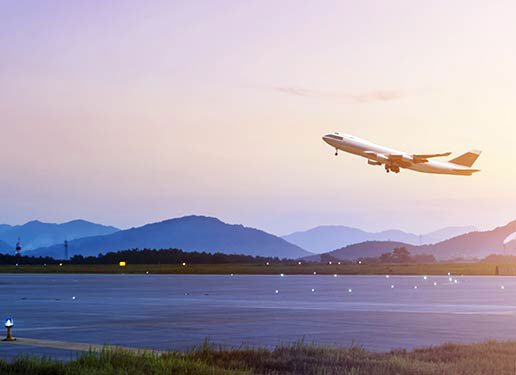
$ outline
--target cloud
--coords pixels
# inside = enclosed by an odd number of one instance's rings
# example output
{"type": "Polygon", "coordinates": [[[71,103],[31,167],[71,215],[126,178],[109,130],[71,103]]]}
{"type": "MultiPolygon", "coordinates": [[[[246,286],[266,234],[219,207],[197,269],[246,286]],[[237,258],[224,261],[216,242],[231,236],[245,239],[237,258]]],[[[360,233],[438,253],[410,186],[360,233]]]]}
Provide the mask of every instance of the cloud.
{"type": "Polygon", "coordinates": [[[340,99],[360,103],[365,103],[381,101],[390,101],[400,99],[407,96],[407,94],[400,90],[378,90],[356,94],[336,93],[318,91],[305,89],[303,88],[288,86],[275,86],[271,88],[278,92],[291,95],[309,98],[327,98],[340,99]]]}
{"type": "Polygon", "coordinates": [[[386,101],[388,101],[400,99],[407,95],[405,93],[399,90],[377,90],[379,91],[374,91],[357,95],[348,95],[349,98],[359,102],[386,101]]]}
{"type": "Polygon", "coordinates": [[[295,87],[278,86],[274,86],[273,89],[279,92],[292,95],[306,97],[317,97],[321,96],[320,93],[313,91],[295,87]]]}

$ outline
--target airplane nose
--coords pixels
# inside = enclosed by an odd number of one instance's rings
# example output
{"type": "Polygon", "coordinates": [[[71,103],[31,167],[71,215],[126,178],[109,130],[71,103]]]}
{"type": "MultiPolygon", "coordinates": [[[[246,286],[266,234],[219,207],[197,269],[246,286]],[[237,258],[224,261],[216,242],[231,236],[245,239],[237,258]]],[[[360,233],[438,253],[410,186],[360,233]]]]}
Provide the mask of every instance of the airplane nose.
{"type": "Polygon", "coordinates": [[[331,146],[332,146],[334,141],[331,136],[330,136],[327,134],[322,137],[322,139],[323,141],[331,146]]]}

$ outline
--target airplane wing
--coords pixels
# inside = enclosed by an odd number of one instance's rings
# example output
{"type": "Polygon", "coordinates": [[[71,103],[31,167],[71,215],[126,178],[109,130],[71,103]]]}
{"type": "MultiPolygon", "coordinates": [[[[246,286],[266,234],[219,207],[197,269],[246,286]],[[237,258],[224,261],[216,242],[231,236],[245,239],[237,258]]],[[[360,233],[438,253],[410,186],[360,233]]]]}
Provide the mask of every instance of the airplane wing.
{"type": "Polygon", "coordinates": [[[387,161],[388,159],[388,155],[383,154],[372,151],[365,151],[364,153],[370,158],[375,160],[378,161],[387,161]]]}
{"type": "Polygon", "coordinates": [[[414,164],[415,163],[421,163],[428,162],[428,159],[431,158],[439,157],[443,157],[451,155],[451,152],[445,152],[447,153],[433,154],[416,154],[412,155],[414,164]]]}
{"type": "MultiPolygon", "coordinates": [[[[404,160],[404,156],[400,154],[387,154],[379,153],[372,151],[365,151],[364,153],[370,158],[379,162],[385,163],[389,162],[403,166],[407,166],[407,160],[404,160]]],[[[408,165],[410,164],[409,162],[408,165]]]]}
{"type": "Polygon", "coordinates": [[[448,156],[452,153],[451,152],[439,154],[415,154],[410,157],[406,155],[398,154],[385,154],[379,153],[372,151],[365,151],[365,153],[369,158],[379,162],[385,163],[389,162],[402,167],[408,167],[411,163],[423,163],[428,162],[429,157],[430,158],[448,156]]]}
{"type": "Polygon", "coordinates": [[[424,158],[430,158],[441,157],[450,156],[451,154],[451,152],[445,152],[447,153],[435,154],[416,154],[412,155],[415,157],[424,158]]]}

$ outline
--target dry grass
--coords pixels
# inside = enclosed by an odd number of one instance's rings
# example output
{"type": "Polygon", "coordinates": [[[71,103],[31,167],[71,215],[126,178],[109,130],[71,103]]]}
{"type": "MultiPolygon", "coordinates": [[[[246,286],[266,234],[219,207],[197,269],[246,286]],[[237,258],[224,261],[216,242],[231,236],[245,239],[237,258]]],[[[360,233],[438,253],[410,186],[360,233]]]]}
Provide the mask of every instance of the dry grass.
{"type": "MultiPolygon", "coordinates": [[[[191,264],[184,266],[177,264],[128,264],[125,268],[117,265],[80,265],[66,264],[62,266],[56,265],[23,265],[17,266],[4,265],[0,266],[0,273],[111,273],[144,274],[148,272],[152,274],[276,274],[282,273],[292,275],[312,274],[316,272],[322,275],[331,275],[335,274],[346,275],[381,275],[385,274],[398,275],[445,275],[449,272],[455,275],[495,275],[496,264],[482,263],[442,263],[420,264],[331,264],[313,264],[305,263],[300,265],[294,264],[272,264],[268,266],[264,264],[191,264]]],[[[516,273],[516,267],[511,268],[506,265],[499,265],[500,270],[513,269],[516,273]]],[[[504,275],[509,273],[503,271],[504,275]]]]}
{"type": "Polygon", "coordinates": [[[470,375],[483,374],[516,374],[516,342],[490,342],[471,345],[450,344],[411,351],[394,351],[387,353],[377,353],[369,352],[357,347],[344,348],[310,345],[301,342],[287,346],[280,346],[273,350],[245,348],[231,350],[213,347],[207,344],[188,352],[171,352],[160,356],[152,354],[137,354],[120,351],[106,351],[99,354],[89,353],[79,356],[76,360],[65,363],[48,359],[28,358],[20,358],[10,363],[0,361],[0,373],[8,375],[15,374],[198,374],[224,375],[263,374],[304,374],[308,375],[357,374],[379,375],[400,374],[466,374],[470,375]]]}

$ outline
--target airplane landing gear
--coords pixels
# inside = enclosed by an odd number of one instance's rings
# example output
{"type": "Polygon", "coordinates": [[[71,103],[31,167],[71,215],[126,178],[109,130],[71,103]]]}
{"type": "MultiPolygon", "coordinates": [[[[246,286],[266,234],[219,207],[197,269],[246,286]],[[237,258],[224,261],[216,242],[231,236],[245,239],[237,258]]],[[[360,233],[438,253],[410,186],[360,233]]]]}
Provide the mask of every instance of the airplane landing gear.
{"type": "Polygon", "coordinates": [[[338,156],[338,149],[335,149],[335,156],[338,156]]]}
{"type": "Polygon", "coordinates": [[[397,174],[398,173],[400,172],[400,167],[396,165],[385,165],[385,167],[386,173],[390,173],[391,171],[397,174]]]}

